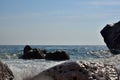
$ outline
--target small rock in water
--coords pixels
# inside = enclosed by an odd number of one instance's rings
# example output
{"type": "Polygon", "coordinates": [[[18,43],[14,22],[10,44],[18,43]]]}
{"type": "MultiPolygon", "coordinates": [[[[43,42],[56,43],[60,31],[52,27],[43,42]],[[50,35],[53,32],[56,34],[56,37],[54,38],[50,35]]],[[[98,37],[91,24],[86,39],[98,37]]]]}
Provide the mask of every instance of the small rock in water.
{"type": "Polygon", "coordinates": [[[14,76],[12,72],[8,66],[0,61],[0,80],[13,80],[14,76]]]}
{"type": "Polygon", "coordinates": [[[119,80],[119,76],[115,67],[111,65],[100,63],[86,62],[80,61],[76,61],[74,62],[66,62],[59,65],[53,67],[42,72],[30,79],[27,80],[119,80]]]}

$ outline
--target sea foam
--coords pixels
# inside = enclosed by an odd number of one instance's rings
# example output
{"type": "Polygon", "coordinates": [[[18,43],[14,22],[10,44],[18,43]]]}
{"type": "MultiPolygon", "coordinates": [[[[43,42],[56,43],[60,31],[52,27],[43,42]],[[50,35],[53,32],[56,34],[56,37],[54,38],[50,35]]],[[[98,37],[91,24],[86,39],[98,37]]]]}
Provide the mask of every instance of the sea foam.
{"type": "Polygon", "coordinates": [[[61,63],[65,61],[59,62],[52,61],[38,60],[29,60],[15,59],[11,60],[7,59],[9,60],[3,59],[5,60],[1,60],[5,63],[8,64],[8,65],[13,72],[13,73],[15,77],[15,79],[13,80],[23,80],[25,78],[29,77],[29,78],[34,76],[46,69],[47,69],[53,66],[61,63]]]}
{"type": "MultiPolygon", "coordinates": [[[[29,60],[15,59],[10,59],[12,60],[8,59],[3,59],[2,61],[6,63],[7,65],[8,63],[8,65],[13,72],[14,76],[15,76],[15,80],[22,80],[26,78],[30,78],[49,68],[64,62],[66,61],[58,61],[60,62],[56,61],[52,61],[40,60],[29,60]]],[[[87,60],[87,61],[94,62],[104,62],[102,63],[113,65],[117,68],[117,69],[120,77],[120,55],[118,55],[108,58],[104,58],[94,59],[92,58],[87,60]]],[[[79,61],[83,61],[85,60],[81,60],[79,61]]]]}

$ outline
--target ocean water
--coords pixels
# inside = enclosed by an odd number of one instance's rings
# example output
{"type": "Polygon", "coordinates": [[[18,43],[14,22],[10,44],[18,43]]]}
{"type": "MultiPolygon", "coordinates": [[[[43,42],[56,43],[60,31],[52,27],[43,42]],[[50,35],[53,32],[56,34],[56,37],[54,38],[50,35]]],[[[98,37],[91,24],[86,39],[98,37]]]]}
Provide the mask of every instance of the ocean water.
{"type": "MultiPolygon", "coordinates": [[[[22,80],[27,77],[31,77],[43,71],[44,70],[61,63],[66,62],[64,61],[53,61],[41,59],[27,60],[19,59],[19,57],[23,54],[23,50],[25,45],[0,45],[0,59],[9,66],[13,73],[15,77],[15,79],[13,80],[22,80]]],[[[118,70],[119,74],[120,72],[120,55],[112,55],[108,49],[105,45],[31,45],[32,48],[35,48],[44,49],[51,52],[51,51],[53,52],[57,50],[58,51],[64,51],[68,53],[69,56],[70,54],[70,60],[67,61],[74,61],[78,60],[85,61],[83,60],[87,61],[98,62],[103,62],[105,63],[114,65],[118,70]]]]}

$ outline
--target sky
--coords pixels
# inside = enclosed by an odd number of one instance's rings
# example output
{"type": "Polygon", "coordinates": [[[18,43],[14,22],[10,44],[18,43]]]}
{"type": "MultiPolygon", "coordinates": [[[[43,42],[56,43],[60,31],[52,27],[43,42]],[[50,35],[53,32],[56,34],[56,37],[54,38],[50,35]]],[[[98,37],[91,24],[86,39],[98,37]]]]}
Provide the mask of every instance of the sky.
{"type": "Polygon", "coordinates": [[[118,22],[120,19],[120,0],[0,0],[0,45],[105,45],[105,44],[101,35],[100,32],[105,26],[106,24],[110,24],[118,22]]]}

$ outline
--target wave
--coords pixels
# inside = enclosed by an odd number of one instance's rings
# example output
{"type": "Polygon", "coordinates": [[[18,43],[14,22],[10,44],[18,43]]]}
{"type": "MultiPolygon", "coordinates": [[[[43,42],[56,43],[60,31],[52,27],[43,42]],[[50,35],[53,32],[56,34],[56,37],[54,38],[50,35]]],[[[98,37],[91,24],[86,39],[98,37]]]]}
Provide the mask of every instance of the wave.
{"type": "MultiPolygon", "coordinates": [[[[54,66],[62,63],[66,61],[47,61],[43,59],[39,60],[35,59],[37,60],[29,60],[15,59],[3,59],[2,61],[6,63],[7,65],[8,63],[8,65],[13,72],[14,76],[15,76],[15,80],[23,80],[25,78],[29,78],[34,76],[47,69],[54,66]]],[[[86,60],[84,61],[96,62],[102,62],[106,64],[110,64],[115,66],[116,67],[120,77],[120,55],[115,55],[117,56],[113,56],[108,58],[93,58],[86,60]]],[[[80,59],[79,61],[83,61],[85,60],[80,59]]],[[[72,61],[71,59],[70,61],[72,61]]]]}
{"type": "Polygon", "coordinates": [[[0,59],[17,59],[23,54],[16,53],[18,54],[14,53],[10,54],[12,53],[1,53],[0,55],[0,59]]]}
{"type": "Polygon", "coordinates": [[[60,62],[54,61],[47,61],[43,59],[39,60],[35,59],[37,60],[29,60],[15,59],[3,59],[2,61],[7,64],[8,64],[8,65],[12,71],[15,77],[15,79],[13,80],[22,80],[27,77],[32,77],[45,70],[53,66],[61,63],[65,61],[60,62]]]}
{"type": "Polygon", "coordinates": [[[114,56],[110,51],[111,50],[100,50],[96,51],[90,51],[89,54],[90,54],[94,57],[99,58],[108,58],[114,56]]]}

